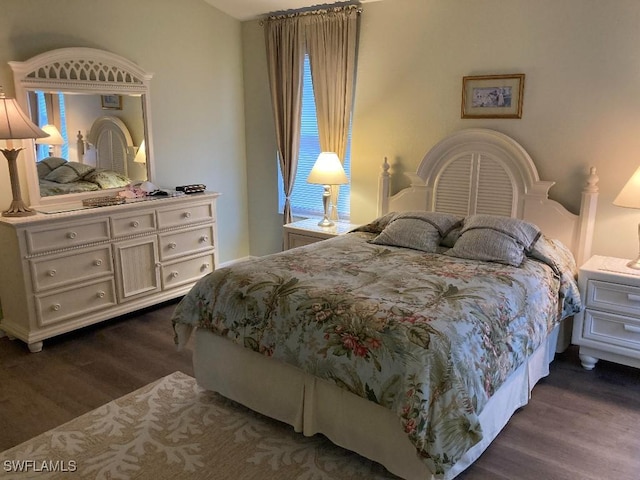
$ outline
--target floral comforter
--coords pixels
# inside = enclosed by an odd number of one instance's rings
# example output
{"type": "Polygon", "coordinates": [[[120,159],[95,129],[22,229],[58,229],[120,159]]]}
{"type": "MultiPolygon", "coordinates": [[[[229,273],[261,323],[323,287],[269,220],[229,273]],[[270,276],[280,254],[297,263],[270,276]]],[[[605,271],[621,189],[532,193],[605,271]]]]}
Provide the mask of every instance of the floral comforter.
{"type": "Polygon", "coordinates": [[[581,309],[574,277],[575,265],[561,255],[546,263],[528,257],[519,268],[369,243],[372,233],[358,232],[217,270],[202,279],[177,307],[172,321],[210,330],[252,350],[289,363],[396,412],[413,445],[434,473],[443,474],[470,448],[483,437],[478,416],[494,392],[544,340],[559,320],[581,309]]]}

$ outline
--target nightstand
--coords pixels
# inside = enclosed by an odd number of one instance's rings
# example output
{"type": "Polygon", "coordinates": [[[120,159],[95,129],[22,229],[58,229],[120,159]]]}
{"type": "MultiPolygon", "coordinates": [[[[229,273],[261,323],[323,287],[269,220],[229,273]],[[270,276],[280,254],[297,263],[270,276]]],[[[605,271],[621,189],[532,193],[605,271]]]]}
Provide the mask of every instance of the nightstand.
{"type": "Polygon", "coordinates": [[[580,346],[579,355],[583,367],[589,370],[593,369],[598,360],[601,359],[640,368],[640,271],[626,267],[627,260],[612,257],[594,256],[579,269],[579,287],[585,309],[574,317],[572,342],[580,346]]]}
{"type": "Polygon", "coordinates": [[[320,218],[310,218],[290,223],[284,225],[284,248],[285,250],[314,243],[346,233],[357,227],[358,225],[340,221],[336,222],[332,227],[322,227],[318,225],[320,218]]]}

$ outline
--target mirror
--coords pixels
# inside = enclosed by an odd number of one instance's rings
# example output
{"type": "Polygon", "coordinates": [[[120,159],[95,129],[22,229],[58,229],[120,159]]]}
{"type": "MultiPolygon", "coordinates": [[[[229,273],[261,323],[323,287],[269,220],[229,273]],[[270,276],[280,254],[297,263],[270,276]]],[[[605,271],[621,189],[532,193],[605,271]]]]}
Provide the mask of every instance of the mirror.
{"type": "Polygon", "coordinates": [[[54,124],[66,139],[66,145],[48,145],[44,138],[31,148],[25,146],[24,152],[30,201],[31,206],[74,202],[89,197],[110,195],[132,182],[153,181],[153,165],[151,131],[149,112],[149,83],[152,76],[125,58],[101,50],[86,48],[66,48],[43,53],[24,62],[9,62],[14,74],[16,98],[26,112],[30,113],[35,124],[54,124]]]}

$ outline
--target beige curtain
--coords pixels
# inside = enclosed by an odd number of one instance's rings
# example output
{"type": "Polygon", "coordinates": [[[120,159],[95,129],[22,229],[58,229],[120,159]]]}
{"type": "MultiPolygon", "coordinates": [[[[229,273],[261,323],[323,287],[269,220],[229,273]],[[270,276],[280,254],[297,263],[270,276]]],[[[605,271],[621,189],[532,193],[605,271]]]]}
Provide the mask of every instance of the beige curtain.
{"type": "MultiPolygon", "coordinates": [[[[322,14],[311,15],[305,18],[305,32],[307,52],[309,56],[316,106],[321,151],[335,152],[343,162],[345,157],[352,109],[359,21],[359,7],[347,6],[328,10],[322,14]]],[[[337,219],[337,200],[339,187],[335,186],[332,193],[332,202],[331,219],[337,219]]]]}
{"type": "Polygon", "coordinates": [[[293,189],[297,167],[300,136],[302,81],[304,54],[304,31],[298,17],[275,17],[264,20],[264,28],[269,79],[276,134],[279,161],[283,179],[285,199],[284,214],[284,224],[292,221],[290,198],[293,189]]]}

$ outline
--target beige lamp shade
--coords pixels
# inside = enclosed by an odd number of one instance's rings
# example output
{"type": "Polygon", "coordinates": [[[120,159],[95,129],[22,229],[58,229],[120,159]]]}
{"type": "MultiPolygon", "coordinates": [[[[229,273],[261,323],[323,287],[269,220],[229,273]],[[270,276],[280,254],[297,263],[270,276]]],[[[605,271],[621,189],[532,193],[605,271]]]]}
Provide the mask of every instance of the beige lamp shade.
{"type": "Polygon", "coordinates": [[[134,162],[137,163],[146,163],[146,152],[145,141],[143,140],[140,145],[138,149],[134,158],[134,162]]]}
{"type": "Polygon", "coordinates": [[[332,152],[322,152],[318,157],[308,177],[307,182],[312,184],[331,185],[348,184],[348,179],[339,158],[337,154],[332,152]]]}
{"type": "Polygon", "coordinates": [[[52,145],[64,145],[65,142],[61,134],[56,126],[52,124],[47,124],[42,127],[42,130],[50,136],[36,139],[35,142],[37,144],[52,145]]]}
{"type": "Polygon", "coordinates": [[[48,134],[35,125],[31,121],[19,107],[15,99],[11,98],[6,98],[4,92],[0,92],[0,139],[10,140],[25,139],[34,139],[48,136],[48,134]]]}
{"type": "Polygon", "coordinates": [[[640,166],[624,186],[616,198],[614,199],[613,204],[618,206],[632,208],[640,209],[640,166]]]}

